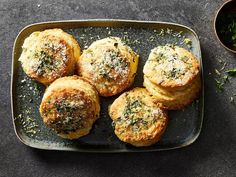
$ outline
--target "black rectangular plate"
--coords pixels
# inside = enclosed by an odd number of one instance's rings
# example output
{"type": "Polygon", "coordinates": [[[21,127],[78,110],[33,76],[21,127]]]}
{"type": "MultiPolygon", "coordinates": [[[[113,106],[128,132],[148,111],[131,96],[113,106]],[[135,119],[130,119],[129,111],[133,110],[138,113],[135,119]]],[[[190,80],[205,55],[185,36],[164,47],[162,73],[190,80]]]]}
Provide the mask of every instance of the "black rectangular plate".
{"type": "MultiPolygon", "coordinates": [[[[28,78],[23,71],[18,59],[22,51],[21,47],[25,38],[29,36],[32,32],[53,28],[60,28],[73,35],[77,40],[83,49],[90,45],[93,41],[110,36],[116,36],[120,37],[135,51],[140,55],[140,59],[137,76],[133,85],[130,89],[137,86],[142,87],[143,79],[143,75],[142,71],[151,49],[159,45],[164,45],[168,43],[177,45],[185,48],[191,52],[199,59],[202,67],[200,44],[196,33],[191,29],[185,26],[173,23],[141,21],[123,20],[75,20],[71,21],[62,21],[38,23],[26,27],[20,32],[15,41],[13,52],[11,91],[12,114],[14,126],[16,134],[20,141],[29,146],[40,149],[73,151],[88,152],[137,152],[167,150],[183,147],[189,145],[195,141],[200,134],[203,119],[204,99],[204,86],[199,98],[183,110],[179,111],[169,111],[169,116],[170,120],[167,129],[162,138],[159,142],[152,146],[143,148],[137,148],[122,142],[115,136],[107,110],[109,106],[117,96],[105,98],[101,98],[101,116],[96,122],[90,134],[77,140],[66,140],[59,137],[51,130],[46,127],[43,123],[38,110],[45,89],[44,86],[28,78]],[[184,41],[185,37],[191,39],[193,45],[187,45],[184,41]]],[[[203,75],[203,71],[201,66],[201,74],[203,75]]],[[[203,77],[202,78],[202,86],[203,84],[203,77]]]]}

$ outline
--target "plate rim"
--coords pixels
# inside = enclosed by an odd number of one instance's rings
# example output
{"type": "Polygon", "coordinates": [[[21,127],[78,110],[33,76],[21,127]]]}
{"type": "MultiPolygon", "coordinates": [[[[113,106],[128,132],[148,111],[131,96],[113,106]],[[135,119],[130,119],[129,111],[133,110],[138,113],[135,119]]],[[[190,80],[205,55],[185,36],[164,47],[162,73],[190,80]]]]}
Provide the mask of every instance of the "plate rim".
{"type": "MultiPolygon", "coordinates": [[[[26,145],[27,146],[37,149],[47,150],[68,151],[80,152],[93,153],[121,153],[126,152],[124,153],[135,152],[146,152],[163,151],[182,148],[190,145],[194,143],[198,138],[201,132],[204,116],[204,75],[202,57],[199,37],[198,36],[194,30],[187,26],[180,24],[171,22],[159,21],[132,20],[124,19],[73,19],[71,20],[67,20],[47,21],[34,23],[27,25],[23,28],[20,31],[17,35],[14,41],[12,53],[11,77],[10,98],[11,96],[11,111],[14,130],[15,133],[20,142],[26,145]],[[199,58],[201,71],[201,75],[202,89],[200,94],[201,94],[202,103],[201,110],[201,114],[199,117],[200,121],[201,121],[199,126],[198,126],[196,130],[192,130],[195,132],[193,136],[191,136],[191,139],[184,142],[180,145],[176,147],[165,148],[151,149],[141,149],[137,148],[128,150],[126,149],[116,149],[112,150],[100,149],[98,150],[89,148],[88,150],[84,149],[75,148],[69,147],[65,148],[59,147],[54,147],[46,148],[46,146],[40,147],[34,144],[35,143],[28,142],[18,133],[15,122],[14,111],[14,96],[13,92],[15,71],[15,58],[15,54],[16,44],[18,43],[19,37],[25,31],[30,28],[34,26],[45,25],[45,24],[68,23],[80,23],[82,22],[108,22],[129,23],[134,24],[138,23],[141,24],[158,24],[171,25],[181,27],[186,29],[190,31],[195,37],[197,41],[197,46],[199,49],[199,58]]],[[[190,135],[194,133],[192,132],[191,131],[190,135]]]]}

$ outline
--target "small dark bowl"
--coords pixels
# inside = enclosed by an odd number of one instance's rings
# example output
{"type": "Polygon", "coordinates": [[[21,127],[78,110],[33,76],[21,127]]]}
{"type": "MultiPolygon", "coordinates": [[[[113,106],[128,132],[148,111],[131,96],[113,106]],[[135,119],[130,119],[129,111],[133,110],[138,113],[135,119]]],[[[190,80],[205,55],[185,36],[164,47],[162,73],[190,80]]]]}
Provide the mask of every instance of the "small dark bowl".
{"type": "Polygon", "coordinates": [[[234,53],[236,53],[236,46],[235,46],[227,40],[226,40],[228,36],[227,36],[221,32],[224,26],[227,25],[227,16],[232,15],[236,18],[236,0],[231,0],[226,2],[225,2],[219,9],[216,14],[214,21],[214,31],[216,35],[217,38],[222,46],[228,50],[234,53]]]}

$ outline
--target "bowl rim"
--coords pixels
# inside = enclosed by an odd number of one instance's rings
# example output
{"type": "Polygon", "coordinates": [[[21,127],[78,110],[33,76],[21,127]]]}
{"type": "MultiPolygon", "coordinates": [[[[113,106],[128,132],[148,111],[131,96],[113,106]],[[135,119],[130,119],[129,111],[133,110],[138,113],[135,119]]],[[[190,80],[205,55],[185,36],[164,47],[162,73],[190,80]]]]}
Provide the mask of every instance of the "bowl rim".
{"type": "Polygon", "coordinates": [[[217,11],[214,18],[214,32],[217,39],[223,47],[229,51],[234,52],[232,53],[236,53],[236,50],[234,50],[228,47],[222,42],[217,33],[216,26],[216,21],[220,11],[224,8],[223,7],[229,3],[235,1],[233,0],[229,0],[225,2],[224,2],[217,11]]]}

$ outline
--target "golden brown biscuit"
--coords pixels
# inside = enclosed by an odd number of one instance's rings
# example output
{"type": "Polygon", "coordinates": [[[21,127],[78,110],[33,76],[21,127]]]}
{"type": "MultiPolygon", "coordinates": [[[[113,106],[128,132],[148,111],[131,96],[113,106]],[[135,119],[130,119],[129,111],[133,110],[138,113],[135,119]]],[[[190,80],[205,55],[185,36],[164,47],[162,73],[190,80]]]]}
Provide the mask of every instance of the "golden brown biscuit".
{"type": "Polygon", "coordinates": [[[143,84],[149,92],[158,103],[162,103],[162,107],[169,110],[175,110],[182,109],[189,104],[195,99],[196,99],[201,89],[201,82],[200,75],[198,75],[192,82],[191,84],[188,84],[188,87],[184,87],[184,88],[180,90],[181,89],[173,90],[169,90],[159,85],[157,85],[152,82],[146,77],[144,75],[144,82],[143,84]]]}
{"type": "Polygon", "coordinates": [[[68,75],[73,74],[75,69],[76,63],[80,56],[80,47],[76,40],[74,39],[72,35],[68,34],[60,29],[49,29],[49,30],[33,32],[28,38],[26,38],[22,47],[22,53],[19,59],[21,61],[24,72],[30,77],[45,85],[49,84],[58,78],[64,76],[68,75]]]}
{"type": "Polygon", "coordinates": [[[116,37],[107,37],[109,38],[102,39],[94,42],[88,49],[84,51],[80,58],[78,62],[78,74],[83,77],[87,78],[97,89],[101,96],[110,96],[118,94],[131,85],[134,79],[137,70],[138,60],[138,55],[134,52],[133,52],[131,48],[125,45],[121,42],[120,38],[116,37]]]}
{"type": "Polygon", "coordinates": [[[175,46],[170,45],[167,45],[163,46],[159,46],[153,49],[150,54],[148,59],[144,67],[143,72],[146,77],[155,84],[167,88],[165,89],[170,89],[174,88],[183,87],[187,85],[193,81],[195,79],[199,72],[199,63],[197,59],[189,52],[185,49],[175,46]]]}
{"type": "Polygon", "coordinates": [[[149,146],[155,143],[159,140],[161,136],[164,132],[166,128],[168,120],[166,111],[160,108],[160,105],[155,103],[155,101],[150,95],[144,88],[136,88],[132,90],[124,93],[115,100],[110,107],[109,114],[113,121],[115,130],[115,133],[120,140],[131,144],[138,147],[143,146],[149,146]]]}
{"type": "Polygon", "coordinates": [[[56,131],[58,135],[64,138],[71,139],[75,139],[88,134],[95,120],[99,117],[100,107],[98,94],[96,90],[89,82],[82,78],[77,76],[69,76],[60,78],[53,82],[46,90],[41,103],[40,108],[40,113],[43,119],[43,122],[49,127],[56,131]]]}

